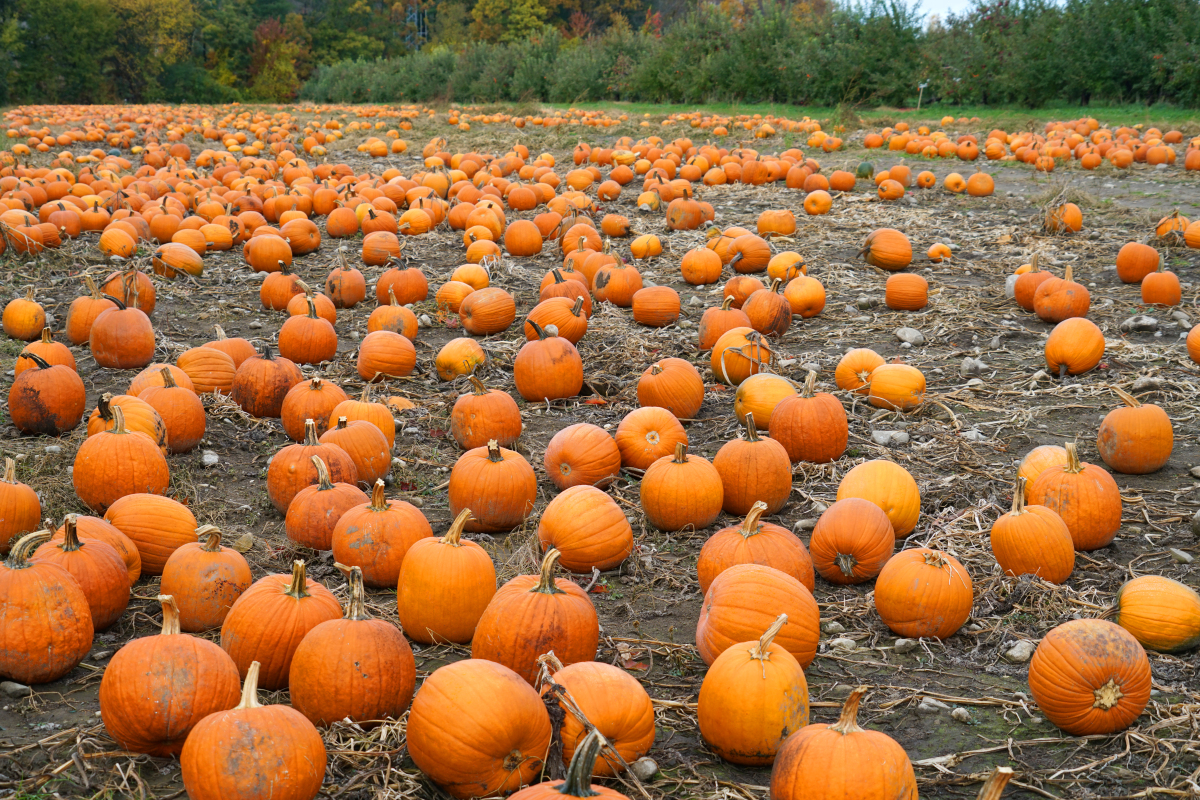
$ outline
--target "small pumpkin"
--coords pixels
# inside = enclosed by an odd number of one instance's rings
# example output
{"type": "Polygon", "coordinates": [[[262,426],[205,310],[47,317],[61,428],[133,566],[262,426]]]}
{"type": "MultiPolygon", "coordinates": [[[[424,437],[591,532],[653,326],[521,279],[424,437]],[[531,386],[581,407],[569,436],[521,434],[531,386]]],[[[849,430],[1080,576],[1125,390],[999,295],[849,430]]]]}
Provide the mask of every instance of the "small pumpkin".
{"type": "MultiPolygon", "coordinates": [[[[396,424],[391,407],[393,398],[389,398],[388,403],[374,401],[374,388],[371,383],[367,383],[358,399],[350,398],[337,404],[329,414],[330,427],[334,426],[341,417],[346,417],[348,422],[359,420],[370,422],[378,428],[388,443],[389,452],[394,445],[396,424]]],[[[407,407],[412,408],[411,402],[407,407]]]]}
{"type": "Polygon", "coordinates": [[[285,521],[285,532],[288,538],[301,546],[319,550],[331,550],[333,530],[341,516],[350,508],[367,502],[367,496],[351,483],[333,483],[325,464],[319,455],[312,455],[310,459],[316,469],[317,482],[299,490],[288,504],[285,521]]]}
{"type": "Polygon", "coordinates": [[[1026,505],[1027,478],[1019,473],[1014,490],[1014,498],[1011,510],[998,518],[991,528],[990,543],[994,557],[1006,575],[1017,576],[1031,573],[1055,584],[1064,583],[1074,569],[1075,551],[1070,532],[1060,516],[1049,508],[1039,505],[1026,505]]]}
{"type": "Polygon", "coordinates": [[[840,360],[835,370],[835,382],[840,389],[862,395],[867,395],[870,391],[870,377],[874,370],[885,363],[884,359],[876,352],[867,348],[856,348],[847,351],[840,360]]]}
{"type": "Polygon", "coordinates": [[[814,567],[821,576],[832,583],[841,585],[865,582],[877,576],[892,556],[896,536],[887,515],[871,502],[859,498],[849,497],[833,503],[819,518],[810,540],[810,551],[814,567]]]}
{"type": "Polygon", "coordinates": [[[170,593],[177,603],[180,628],[188,632],[200,632],[220,627],[233,603],[252,583],[251,571],[244,557],[234,549],[221,545],[221,531],[213,525],[205,525],[194,531],[198,541],[182,545],[171,554],[162,570],[161,591],[170,593]]]}
{"type": "Polygon", "coordinates": [[[449,381],[463,375],[470,376],[481,366],[487,363],[488,359],[487,353],[477,341],[469,337],[458,337],[449,341],[439,350],[434,363],[438,376],[441,380],[449,381]]]}
{"type": "Polygon", "coordinates": [[[1029,486],[1039,477],[1042,471],[1054,466],[1062,466],[1068,464],[1068,456],[1065,448],[1057,445],[1041,445],[1028,452],[1019,464],[1018,475],[1026,479],[1025,495],[1028,497],[1029,486]]]}
{"type": "Polygon", "coordinates": [[[1073,280],[1073,266],[1067,265],[1062,279],[1052,277],[1040,283],[1035,290],[1033,301],[1034,311],[1044,322],[1059,323],[1067,319],[1086,317],[1090,306],[1090,293],[1084,285],[1073,280]]]}
{"type": "Polygon", "coordinates": [[[590,574],[594,568],[604,571],[615,569],[631,554],[634,545],[632,529],[623,511],[610,496],[593,486],[580,485],[569,488],[550,501],[543,513],[537,531],[539,543],[544,550],[555,549],[561,553],[560,564],[570,572],[590,574]]]}
{"type": "Polygon", "coordinates": [[[750,563],[773,567],[795,578],[810,591],[814,591],[814,570],[811,558],[802,541],[789,530],[779,525],[761,521],[761,516],[767,512],[767,505],[761,501],[755,503],[741,524],[724,528],[711,536],[703,545],[697,563],[697,574],[702,594],[706,593],[715,578],[725,570],[738,564],[750,563]]]}
{"type": "Polygon", "coordinates": [[[96,317],[104,311],[117,306],[116,300],[102,294],[91,276],[86,274],[82,277],[89,293],[79,297],[72,301],[67,311],[65,329],[68,340],[74,345],[81,345],[89,341],[91,328],[96,317]]]}
{"type": "Polygon", "coordinates": [[[263,418],[280,418],[284,399],[291,388],[303,381],[303,375],[293,361],[281,356],[274,358],[269,344],[263,344],[259,356],[246,359],[236,370],[231,395],[234,402],[251,416],[263,418]]]}
{"type": "Polygon", "coordinates": [[[899,464],[883,459],[876,459],[859,464],[844,475],[838,487],[837,500],[854,497],[868,500],[881,508],[893,526],[896,538],[905,538],[914,530],[919,519],[921,498],[919,489],[911,474],[899,464]]]}
{"type": "Polygon", "coordinates": [[[1050,374],[1062,377],[1069,375],[1078,375],[1089,371],[1099,364],[1105,353],[1105,341],[1103,333],[1095,323],[1082,317],[1075,317],[1058,322],[1044,344],[1044,356],[1050,374]]]}
{"type": "Polygon", "coordinates": [[[842,403],[833,395],[823,392],[815,393],[817,373],[811,370],[807,375],[801,391],[782,398],[772,411],[768,427],[771,439],[782,444],[792,464],[804,461],[815,463],[826,463],[839,459],[845,451],[848,441],[848,419],[842,403]]]}
{"type": "Polygon", "coordinates": [[[793,577],[771,567],[755,564],[738,564],[730,567],[716,576],[705,595],[696,632],[697,651],[710,668],[720,655],[740,642],[751,641],[755,631],[767,628],[776,618],[777,612],[788,615],[789,625],[778,634],[775,641],[798,661],[801,667],[807,667],[814,659],[820,634],[819,609],[810,591],[793,577]]]}
{"type": "Polygon", "coordinates": [[[165,437],[168,453],[189,453],[202,439],[206,430],[206,418],[203,403],[195,392],[177,384],[174,373],[165,366],[161,371],[161,386],[151,385],[141,391],[139,398],[154,410],[160,418],[165,431],[165,437]]]}
{"type": "MultiPolygon", "coordinates": [[[[47,327],[42,330],[40,339],[29,343],[22,349],[21,354],[34,354],[39,356],[51,366],[60,365],[77,371],[77,366],[74,357],[69,348],[61,343],[53,341],[51,330],[47,327]]],[[[14,369],[14,377],[35,366],[32,360],[18,357],[14,369]]]]}
{"type": "Polygon", "coordinates": [[[315,456],[319,456],[327,471],[331,482],[353,485],[358,481],[356,468],[348,453],[335,445],[321,443],[316,435],[315,422],[307,419],[305,441],[288,445],[280,449],[270,461],[267,474],[267,491],[270,501],[281,514],[286,514],[293,500],[299,492],[320,482],[320,470],[311,459],[315,456]]]}
{"type": "Polygon", "coordinates": [[[391,453],[386,439],[376,426],[364,420],[349,421],[344,417],[339,417],[337,425],[327,431],[318,438],[319,443],[335,445],[347,453],[354,465],[359,485],[368,487],[386,476],[391,470],[391,453]]]}
{"type": "Polygon", "coordinates": [[[463,510],[469,508],[483,508],[482,516],[468,522],[466,530],[474,532],[507,532],[519,526],[531,512],[537,495],[536,477],[531,466],[519,453],[500,447],[495,440],[489,440],[487,445],[469,450],[461,455],[451,470],[448,485],[449,511],[456,516],[463,510]]]}
{"type": "Polygon", "coordinates": [[[1171,420],[1160,406],[1140,403],[1134,396],[1114,386],[1113,391],[1126,405],[1110,411],[1101,422],[1097,440],[1097,449],[1102,459],[1111,469],[1124,474],[1148,474],[1156,471],[1166,464],[1172,452],[1174,438],[1171,420]]]}
{"type": "Polygon", "coordinates": [[[1117,275],[1122,282],[1129,284],[1135,284],[1142,283],[1143,279],[1161,268],[1162,255],[1152,246],[1138,242],[1130,242],[1122,246],[1115,260],[1117,275]]]}
{"type": "Polygon", "coordinates": [[[736,298],[732,295],[726,294],[720,307],[706,309],[702,315],[698,328],[698,349],[703,350],[711,349],[724,334],[736,328],[751,328],[750,321],[743,310],[734,306],[736,298]]]}
{"type": "Polygon", "coordinates": [[[76,427],[82,419],[86,400],[86,390],[79,375],[67,366],[50,364],[40,356],[25,352],[17,358],[33,362],[34,368],[23,370],[14,380],[9,390],[7,410],[13,424],[21,433],[57,436],[76,427]]]}
{"type": "MultiPolygon", "coordinates": [[[[869,264],[888,271],[898,271],[908,266],[912,260],[912,247],[908,237],[899,231],[891,228],[879,228],[869,234],[859,254],[869,264]]],[[[903,188],[899,194],[903,194],[903,188]]]]}
{"type": "Polygon", "coordinates": [[[1082,212],[1076,204],[1068,202],[1047,210],[1043,227],[1050,233],[1061,233],[1078,232],[1082,226],[1082,212]]]}
{"type": "Polygon", "coordinates": [[[524,331],[526,339],[531,341],[538,338],[535,325],[547,330],[552,327],[557,330],[557,334],[574,344],[578,344],[588,330],[588,317],[584,310],[584,298],[580,296],[572,300],[562,297],[554,297],[541,301],[529,313],[524,324],[524,331]]]}
{"type": "Polygon", "coordinates": [[[84,504],[97,511],[103,511],[123,496],[138,493],[165,494],[169,485],[169,468],[159,446],[146,435],[126,431],[122,409],[118,406],[113,409],[114,427],[109,431],[103,431],[85,440],[76,453],[72,475],[72,481],[77,495],[84,504]]]}
{"type": "Polygon", "coordinates": [[[38,529],[41,519],[41,504],[38,495],[32,488],[16,480],[16,461],[10,457],[5,457],[4,470],[0,478],[0,555],[7,553],[11,545],[20,536],[38,529]]]}
{"type": "Polygon", "coordinates": [[[113,625],[125,611],[130,598],[130,578],[123,560],[113,547],[102,541],[94,539],[80,541],[77,532],[75,515],[68,515],[64,523],[64,534],[61,541],[47,541],[35,550],[31,557],[31,561],[52,563],[62,567],[75,579],[86,597],[93,625],[96,630],[105,630],[113,625]]]}
{"type": "Polygon", "coordinates": [[[192,512],[183,504],[173,499],[155,494],[138,493],[124,496],[112,504],[105,513],[104,519],[126,536],[137,548],[141,558],[142,574],[160,575],[171,555],[180,547],[186,544],[196,542],[196,519],[192,512]]]}
{"type": "Polygon", "coordinates": [[[631,469],[646,470],[657,460],[674,452],[676,444],[688,444],[688,436],[682,425],[670,411],[659,407],[647,406],[635,410],[626,415],[618,425],[615,435],[616,444],[621,456],[622,465],[631,469]]]}
{"type": "Polygon", "coordinates": [[[664,327],[675,324],[679,319],[681,302],[678,292],[668,286],[654,286],[641,288],[632,295],[632,315],[635,322],[642,325],[653,327],[664,327]]]}
{"type": "Polygon", "coordinates": [[[23,341],[33,341],[39,338],[46,325],[46,316],[43,307],[34,300],[35,289],[31,285],[23,298],[15,298],[7,303],[0,318],[4,333],[11,338],[23,341]]]}
{"type": "Polygon", "coordinates": [[[491,286],[473,292],[461,301],[458,313],[463,329],[472,335],[485,336],[497,334],[507,330],[515,319],[516,305],[512,295],[498,287],[491,286]]]}
{"type": "Polygon", "coordinates": [[[1141,294],[1143,304],[1152,305],[1175,306],[1180,304],[1182,297],[1182,289],[1178,277],[1175,273],[1160,269],[1144,277],[1141,283],[1141,294]]]}
{"type": "Polygon", "coordinates": [[[1122,503],[1117,484],[1109,473],[1100,467],[1080,461],[1075,444],[1071,442],[1066,444],[1068,462],[1065,466],[1047,468],[1034,482],[1028,493],[1028,502],[1048,507],[1062,518],[1070,533],[1076,550],[1095,550],[1106,546],[1111,542],[1120,526],[1122,503]]]}
{"type": "Polygon", "coordinates": [[[792,319],[792,309],[788,299],[779,292],[783,282],[777,277],[769,288],[763,288],[752,293],[742,306],[743,311],[751,321],[751,327],[763,335],[783,336],[791,325],[792,319]]]}
{"type": "Polygon", "coordinates": [[[691,363],[680,358],[671,357],[657,361],[644,371],[638,381],[637,394],[639,407],[663,407],[680,419],[691,420],[699,412],[704,396],[704,385],[699,373],[691,363]]]}
{"type": "Polygon", "coordinates": [[[887,307],[894,310],[917,311],[922,309],[928,304],[928,282],[922,276],[909,273],[897,273],[888,277],[885,289],[885,303],[887,307]]]}
{"type": "Polygon", "coordinates": [[[88,435],[92,436],[102,431],[113,429],[115,424],[113,409],[118,406],[122,409],[127,431],[145,434],[166,452],[169,434],[162,417],[155,408],[141,398],[130,395],[113,395],[106,392],[98,400],[97,407],[89,416],[87,425],[88,435]]]}
{"type": "Polygon", "coordinates": [[[710,365],[715,376],[727,385],[738,386],[748,377],[768,369],[773,362],[773,354],[770,346],[761,334],[749,327],[732,328],[724,334],[713,344],[710,365]]]}
{"type": "Polygon", "coordinates": [[[766,502],[768,515],[777,513],[787,501],[792,489],[791,463],[786,450],[781,443],[769,438],[759,438],[754,420],[750,415],[742,419],[746,432],[746,439],[735,439],[725,443],[713,458],[712,464],[720,476],[723,488],[723,511],[735,516],[748,514],[757,501],[766,502]]]}
{"type": "Polygon", "coordinates": [[[603,488],[612,482],[619,474],[622,463],[621,452],[612,435],[598,426],[586,423],[575,423],[557,432],[547,445],[543,461],[547,476],[561,491],[579,484],[603,488]]]}
{"type": "Polygon", "coordinates": [[[676,442],[673,456],[663,456],[652,463],[646,470],[640,486],[641,503],[649,523],[660,530],[675,531],[689,527],[698,530],[708,527],[720,513],[723,502],[723,489],[720,475],[710,462],[700,456],[688,454],[686,443],[676,442]]]}
{"type": "Polygon", "coordinates": [[[918,369],[908,364],[888,363],[876,367],[870,374],[868,397],[868,402],[874,406],[894,411],[910,411],[919,407],[923,402],[926,389],[925,375],[918,369]]]}
{"type": "MultiPolygon", "coordinates": [[[[311,379],[298,383],[286,392],[280,410],[280,417],[285,432],[294,442],[302,442],[305,437],[305,420],[313,420],[318,436],[323,435],[330,427],[331,414],[336,406],[349,399],[345,392],[340,386],[315,374],[311,379]]],[[[336,418],[332,421],[336,424],[336,418]]]]}
{"type": "Polygon", "coordinates": [[[146,313],[136,306],[137,292],[135,287],[134,304],[129,306],[121,303],[100,313],[94,320],[89,336],[90,352],[98,365],[112,369],[130,369],[143,367],[153,361],[155,346],[155,335],[153,327],[146,313]]]}
{"type": "Polygon", "coordinates": [[[582,359],[574,345],[566,339],[546,331],[534,322],[528,322],[536,331],[539,339],[524,342],[513,363],[513,376],[517,390],[526,401],[545,402],[577,396],[583,387],[583,366],[582,359]]]}
{"type": "Polygon", "coordinates": [[[751,418],[758,430],[767,430],[774,411],[783,400],[796,394],[795,384],[787,378],[767,372],[762,372],[749,376],[738,385],[734,400],[734,412],[738,419],[744,422],[747,418],[751,418]]]}
{"type": "Polygon", "coordinates": [[[366,585],[376,588],[395,588],[406,554],[417,542],[433,536],[433,531],[423,513],[409,502],[386,499],[383,480],[377,480],[374,484],[369,502],[350,507],[338,517],[332,531],[331,544],[334,557],[338,562],[361,569],[366,585]]]}
{"type": "Polygon", "coordinates": [[[389,287],[389,303],[380,305],[372,311],[368,319],[367,329],[369,333],[379,330],[387,330],[404,336],[411,341],[415,339],[419,328],[418,320],[414,312],[397,302],[393,290],[389,287]]]}
{"type": "Polygon", "coordinates": [[[195,347],[186,351],[177,358],[176,363],[189,377],[197,394],[210,393],[219,393],[227,395],[231,392],[236,368],[232,357],[217,349],[206,347],[195,347]]]}

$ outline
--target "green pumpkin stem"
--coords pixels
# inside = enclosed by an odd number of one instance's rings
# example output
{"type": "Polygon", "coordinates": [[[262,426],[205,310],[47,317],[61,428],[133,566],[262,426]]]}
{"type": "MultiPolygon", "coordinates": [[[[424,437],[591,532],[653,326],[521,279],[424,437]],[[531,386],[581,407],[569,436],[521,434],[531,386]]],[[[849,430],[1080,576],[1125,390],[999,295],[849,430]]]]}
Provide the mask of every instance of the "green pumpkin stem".
{"type": "Polygon", "coordinates": [[[6,561],[7,567],[11,569],[22,569],[30,566],[29,558],[37,547],[51,539],[53,534],[50,530],[41,530],[36,532],[28,533],[17,541],[13,546],[6,561]]]}
{"type": "Polygon", "coordinates": [[[220,552],[221,546],[222,534],[218,527],[206,524],[196,529],[197,538],[203,540],[199,548],[204,552],[215,553],[220,552]]]}
{"type": "Polygon", "coordinates": [[[592,789],[590,783],[595,764],[602,748],[607,742],[599,731],[593,728],[577,747],[568,767],[565,781],[553,790],[569,798],[585,798],[596,797],[600,794],[592,789]]]}
{"type": "Polygon", "coordinates": [[[857,715],[860,702],[868,687],[859,685],[848,697],[841,711],[838,721],[829,727],[829,730],[845,735],[861,731],[857,723],[857,715]]]}
{"type": "Polygon", "coordinates": [[[262,707],[257,698],[258,679],[260,670],[260,662],[254,660],[248,669],[242,688],[241,700],[234,710],[244,710],[262,707]]]}
{"type": "Polygon", "coordinates": [[[345,619],[358,621],[373,619],[366,610],[364,585],[362,571],[359,566],[349,566],[339,563],[333,565],[347,577],[349,599],[345,619]]]}
{"type": "Polygon", "coordinates": [[[542,562],[538,584],[530,591],[543,594],[557,594],[562,592],[556,585],[554,577],[555,567],[557,562],[561,556],[561,552],[552,547],[546,554],[542,562]]]}
{"type": "Polygon", "coordinates": [[[179,608],[173,596],[169,595],[157,595],[156,600],[162,605],[163,619],[163,623],[161,631],[161,635],[177,635],[181,634],[181,626],[179,616],[179,608]]]}
{"type": "Polygon", "coordinates": [[[457,516],[452,523],[447,533],[442,537],[440,541],[445,544],[455,547],[461,547],[461,538],[465,525],[472,517],[472,513],[470,509],[463,509],[457,516]]]}
{"type": "Polygon", "coordinates": [[[307,581],[305,561],[301,560],[297,560],[293,562],[292,579],[284,594],[298,600],[310,596],[306,585],[307,581]]]}

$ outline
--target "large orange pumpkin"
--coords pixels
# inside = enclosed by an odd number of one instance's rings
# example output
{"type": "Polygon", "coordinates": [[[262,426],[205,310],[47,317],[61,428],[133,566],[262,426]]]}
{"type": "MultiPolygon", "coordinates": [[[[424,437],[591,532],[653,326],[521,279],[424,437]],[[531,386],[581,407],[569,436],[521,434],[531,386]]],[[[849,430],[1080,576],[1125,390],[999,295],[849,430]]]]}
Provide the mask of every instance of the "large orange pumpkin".
{"type": "Polygon", "coordinates": [[[914,638],[929,637],[943,639],[956,633],[969,617],[973,601],[971,578],[960,562],[949,554],[928,548],[918,548],[897,553],[885,564],[876,581],[874,598],[876,610],[887,626],[899,636],[914,638]]]}
{"type": "Polygon", "coordinates": [[[868,500],[881,508],[892,524],[896,538],[904,538],[914,530],[920,514],[920,491],[910,473],[896,463],[882,459],[876,459],[858,465],[846,473],[838,487],[837,500],[856,497],[868,500]]]}
{"type": "Polygon", "coordinates": [[[1038,505],[1026,505],[1027,479],[1018,473],[1011,510],[997,519],[991,528],[990,542],[993,554],[1005,574],[1015,576],[1027,574],[1035,575],[1053,583],[1063,583],[1073,571],[1075,552],[1070,533],[1061,517],[1051,509],[1038,505]]]}
{"type": "Polygon", "coordinates": [[[813,563],[802,541],[785,527],[760,520],[767,508],[765,503],[756,502],[741,524],[724,528],[711,536],[703,545],[697,563],[697,574],[702,594],[706,593],[716,577],[728,568],[739,564],[750,563],[773,567],[795,578],[811,592],[815,589],[813,563]]]}
{"type": "Polygon", "coordinates": [[[771,567],[755,564],[738,564],[725,569],[713,581],[705,595],[696,632],[697,649],[704,662],[711,666],[720,654],[740,642],[751,641],[755,630],[766,630],[780,613],[788,615],[789,623],[777,636],[775,641],[792,655],[805,668],[814,660],[819,637],[819,611],[815,600],[809,590],[793,577],[771,567]]]}
{"type": "Polygon", "coordinates": [[[1172,424],[1164,409],[1154,404],[1143,404],[1130,394],[1114,386],[1113,390],[1126,405],[1109,412],[1101,423],[1097,441],[1097,448],[1104,462],[1115,471],[1127,474],[1145,474],[1157,471],[1166,464],[1171,454],[1174,440],[1172,424]]]}
{"type": "Polygon", "coordinates": [[[1046,506],[1058,514],[1068,527],[1076,550],[1095,550],[1110,544],[1120,526],[1122,505],[1118,486],[1110,474],[1100,467],[1080,461],[1074,443],[1067,443],[1068,464],[1061,467],[1052,467],[1043,471],[1029,490],[1028,501],[1033,504],[1046,506]]]}

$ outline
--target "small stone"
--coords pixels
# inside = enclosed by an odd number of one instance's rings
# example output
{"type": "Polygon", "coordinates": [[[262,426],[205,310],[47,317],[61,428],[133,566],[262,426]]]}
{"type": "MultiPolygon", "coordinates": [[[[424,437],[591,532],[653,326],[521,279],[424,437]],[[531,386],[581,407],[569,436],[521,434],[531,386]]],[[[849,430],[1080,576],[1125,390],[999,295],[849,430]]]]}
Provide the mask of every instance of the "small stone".
{"type": "Polygon", "coordinates": [[[807,362],[800,365],[802,370],[806,372],[815,372],[819,371],[819,365],[814,362],[807,362]]]}
{"type": "Polygon", "coordinates": [[[678,327],[686,329],[693,327],[693,323],[690,320],[685,319],[678,321],[678,327]]]}
{"type": "Polygon", "coordinates": [[[1190,554],[1178,548],[1169,548],[1168,551],[1172,559],[1178,563],[1185,564],[1190,564],[1194,562],[1194,557],[1190,554]]]}
{"type": "Polygon", "coordinates": [[[62,450],[62,447],[58,445],[49,445],[44,448],[47,455],[54,455],[61,454],[62,450]]]}
{"type": "Polygon", "coordinates": [[[981,361],[968,356],[964,359],[960,367],[960,373],[964,378],[974,376],[981,374],[986,365],[981,361]]]}
{"type": "Polygon", "coordinates": [[[985,382],[979,378],[972,378],[966,383],[967,388],[973,391],[982,391],[986,386],[985,382]]]}
{"type": "Polygon", "coordinates": [[[874,442],[882,446],[894,446],[904,444],[908,442],[910,437],[908,433],[901,431],[884,431],[878,430],[872,432],[871,437],[874,442]]]}
{"type": "Polygon", "coordinates": [[[1180,310],[1176,310],[1171,313],[1172,318],[1173,318],[1182,324],[1190,324],[1191,320],[1187,313],[1180,310]]]}
{"type": "Polygon", "coordinates": [[[1006,277],[1005,294],[1006,298],[1011,299],[1015,298],[1015,285],[1019,277],[1018,275],[1010,275],[1006,277]]]}
{"type": "Polygon", "coordinates": [[[932,698],[923,698],[917,707],[916,711],[919,715],[928,716],[938,715],[951,709],[948,705],[932,698]]]}
{"type": "Polygon", "coordinates": [[[202,466],[209,468],[217,466],[219,462],[219,457],[213,450],[204,450],[202,453],[202,466]]]}
{"type": "MultiPolygon", "coordinates": [[[[1190,469],[1189,472],[1194,478],[1200,479],[1200,466],[1195,466],[1190,469]]],[[[1200,515],[1200,512],[1197,513],[1200,515]]]]}
{"type": "Polygon", "coordinates": [[[432,320],[427,314],[423,314],[418,317],[418,323],[419,327],[424,328],[428,328],[432,326],[432,320]]]}
{"type": "Polygon", "coordinates": [[[351,339],[356,340],[360,339],[360,333],[356,330],[351,331],[349,335],[351,339]]]}
{"type": "Polygon", "coordinates": [[[13,681],[4,681],[0,683],[0,691],[9,697],[16,698],[26,697],[32,695],[32,690],[29,686],[13,681]]]}
{"type": "Polygon", "coordinates": [[[1004,659],[1012,663],[1025,663],[1030,660],[1037,646],[1033,642],[1026,640],[1022,640],[1017,642],[1007,651],[1003,655],[1004,659]]]}
{"type": "Polygon", "coordinates": [[[869,296],[864,295],[857,297],[856,304],[858,309],[863,310],[869,310],[877,304],[877,300],[869,296]]]}
{"type": "Polygon", "coordinates": [[[688,301],[688,306],[699,307],[704,305],[704,301],[700,297],[696,295],[691,295],[688,301]]]}
{"type": "Polygon", "coordinates": [[[903,349],[911,349],[912,345],[911,343],[907,342],[902,342],[899,346],[903,349]]]}
{"type": "MultiPolygon", "coordinates": [[[[45,327],[53,328],[56,323],[56,317],[52,313],[46,312],[45,315],[45,327]]],[[[45,298],[43,299],[49,300],[49,298],[45,298]]]]}
{"type": "Polygon", "coordinates": [[[1029,720],[1028,719],[1028,724],[1032,726],[1040,725],[1044,723],[1044,718],[1037,716],[1031,716],[1029,720]]]}
{"type": "Polygon", "coordinates": [[[970,722],[970,714],[965,708],[957,707],[951,712],[951,716],[954,720],[964,724],[970,722]]]}
{"type": "Polygon", "coordinates": [[[413,427],[407,427],[403,428],[402,432],[406,434],[418,434],[421,432],[419,428],[413,427]]]}
{"type": "Polygon", "coordinates": [[[812,506],[814,513],[822,514],[828,509],[828,505],[820,501],[813,501],[812,506]]]}
{"type": "Polygon", "coordinates": [[[90,655],[89,658],[94,661],[100,661],[105,660],[112,656],[113,652],[112,650],[101,650],[90,655]]]}
{"type": "Polygon", "coordinates": [[[835,634],[844,633],[846,629],[842,624],[836,621],[828,621],[821,625],[822,632],[832,635],[835,634]]]}
{"type": "Polygon", "coordinates": [[[258,320],[253,320],[249,323],[248,327],[255,330],[263,328],[263,323],[258,320]]]}
{"type": "Polygon", "coordinates": [[[846,637],[834,638],[829,642],[829,646],[836,652],[850,653],[858,649],[857,643],[853,639],[846,637]]]}
{"type": "Polygon", "coordinates": [[[1198,511],[1193,517],[1191,523],[1191,527],[1193,534],[1196,538],[1200,539],[1200,511],[1198,511]]]}
{"type": "Polygon", "coordinates": [[[1121,332],[1150,331],[1156,330],[1159,324],[1157,319],[1146,315],[1135,315],[1125,320],[1120,324],[1119,328],[1121,332]]]}
{"type": "Polygon", "coordinates": [[[916,639],[900,638],[895,641],[894,645],[894,649],[897,654],[906,654],[913,651],[917,648],[919,643],[916,639]]]}
{"type": "Polygon", "coordinates": [[[1143,376],[1135,380],[1131,388],[1134,393],[1152,392],[1161,390],[1161,383],[1158,378],[1147,376],[1143,376]]]}
{"type": "Polygon", "coordinates": [[[818,520],[809,518],[810,519],[801,519],[796,522],[793,527],[793,531],[797,532],[814,529],[818,520]]]}
{"type": "Polygon", "coordinates": [[[901,341],[915,346],[919,346],[925,344],[925,338],[921,332],[911,327],[902,327],[895,330],[895,336],[901,341]]]}
{"type": "Polygon", "coordinates": [[[403,469],[407,467],[406,461],[395,456],[392,460],[392,466],[398,468],[403,469]]]}
{"type": "Polygon", "coordinates": [[[860,315],[851,318],[852,323],[853,322],[868,323],[872,322],[872,317],[864,315],[860,315]]]}
{"type": "Polygon", "coordinates": [[[986,435],[977,429],[969,429],[961,434],[964,439],[975,442],[984,441],[987,439],[986,435]]]}
{"type": "Polygon", "coordinates": [[[630,765],[630,770],[637,779],[643,782],[647,782],[651,781],[657,773],[659,769],[657,762],[651,758],[645,756],[638,759],[630,765]]]}
{"type": "Polygon", "coordinates": [[[232,549],[240,553],[244,553],[249,551],[253,547],[255,540],[254,536],[250,534],[244,534],[231,544],[232,549]]]}
{"type": "Polygon", "coordinates": [[[831,697],[844,699],[849,697],[853,692],[855,687],[848,684],[836,684],[828,689],[827,694],[831,697]]]}

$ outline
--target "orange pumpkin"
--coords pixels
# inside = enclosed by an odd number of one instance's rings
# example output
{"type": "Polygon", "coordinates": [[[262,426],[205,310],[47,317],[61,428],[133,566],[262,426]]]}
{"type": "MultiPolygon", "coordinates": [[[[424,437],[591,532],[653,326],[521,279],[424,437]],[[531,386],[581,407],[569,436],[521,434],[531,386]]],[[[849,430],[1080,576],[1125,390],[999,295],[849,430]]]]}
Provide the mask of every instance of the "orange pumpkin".
{"type": "Polygon", "coordinates": [[[868,500],[881,508],[893,526],[896,538],[904,538],[913,531],[919,518],[921,498],[919,488],[909,472],[894,462],[882,459],[876,459],[858,465],[845,474],[838,488],[837,499],[860,498],[868,500]]]}
{"type": "Polygon", "coordinates": [[[793,656],[802,667],[807,667],[814,659],[819,638],[819,609],[810,591],[795,578],[773,567],[747,563],[730,566],[715,577],[705,595],[696,631],[697,650],[705,663],[711,666],[721,654],[741,642],[750,641],[755,630],[765,630],[781,612],[788,616],[789,623],[776,637],[775,642],[793,656]]]}
{"type": "Polygon", "coordinates": [[[761,517],[767,510],[766,503],[756,502],[741,524],[723,528],[708,539],[702,548],[697,563],[697,574],[702,594],[706,593],[717,576],[732,566],[749,563],[773,567],[795,578],[811,592],[815,587],[813,562],[802,541],[788,529],[779,525],[761,521],[761,517]]]}
{"type": "Polygon", "coordinates": [[[1126,405],[1109,412],[1101,423],[1097,441],[1097,448],[1104,462],[1115,471],[1127,474],[1146,474],[1157,471],[1167,463],[1173,448],[1173,430],[1171,421],[1163,409],[1155,404],[1143,404],[1123,390],[1113,386],[1113,390],[1126,405]]]}
{"type": "Polygon", "coordinates": [[[898,271],[908,266],[912,259],[912,248],[908,237],[895,229],[881,228],[869,234],[859,254],[871,265],[890,271],[898,271]]]}
{"type": "Polygon", "coordinates": [[[1026,574],[1035,575],[1053,583],[1063,583],[1073,571],[1075,552],[1069,529],[1056,512],[1042,505],[1026,505],[1027,479],[1018,473],[1011,510],[997,519],[991,530],[990,541],[993,554],[1006,575],[1018,576],[1026,574]]]}
{"type": "Polygon", "coordinates": [[[926,548],[902,551],[887,561],[876,580],[874,600],[876,610],[887,626],[899,636],[914,638],[929,637],[943,639],[956,633],[969,617],[973,601],[972,584],[969,574],[958,560],[946,553],[926,548]]]}
{"type": "Polygon", "coordinates": [[[1033,484],[1028,493],[1028,501],[1033,504],[1044,505],[1057,513],[1068,527],[1076,550],[1094,550],[1105,546],[1111,542],[1120,526],[1122,502],[1117,485],[1110,474],[1100,467],[1080,461],[1074,443],[1067,443],[1068,462],[1065,466],[1046,468],[1033,484]]]}

